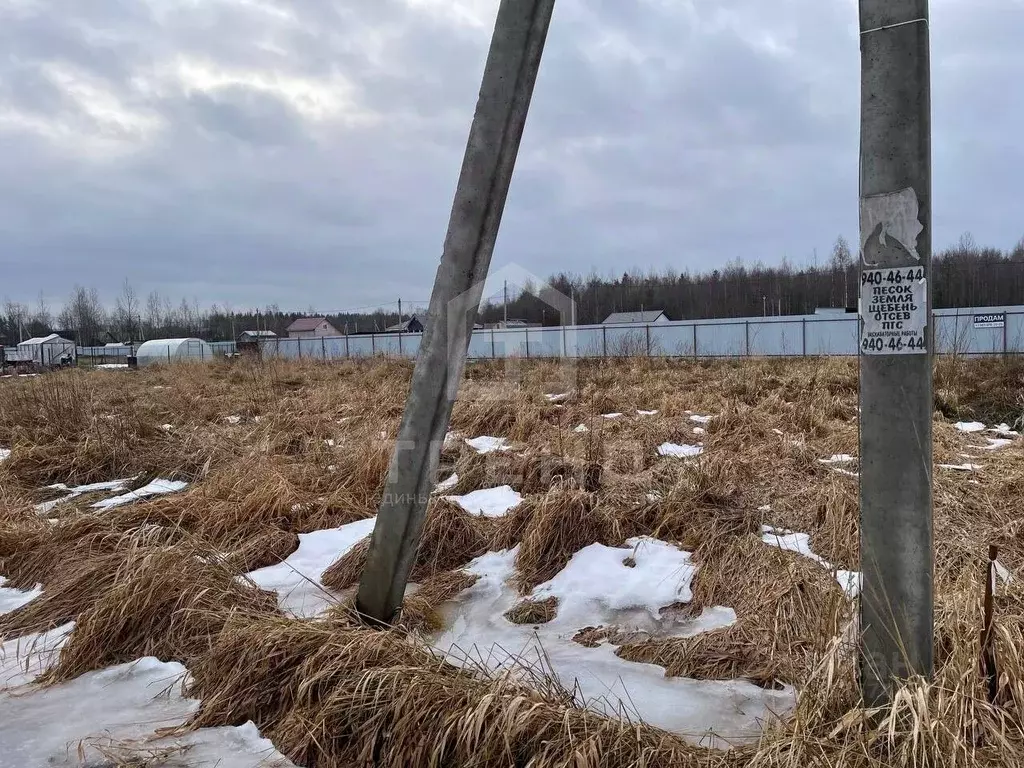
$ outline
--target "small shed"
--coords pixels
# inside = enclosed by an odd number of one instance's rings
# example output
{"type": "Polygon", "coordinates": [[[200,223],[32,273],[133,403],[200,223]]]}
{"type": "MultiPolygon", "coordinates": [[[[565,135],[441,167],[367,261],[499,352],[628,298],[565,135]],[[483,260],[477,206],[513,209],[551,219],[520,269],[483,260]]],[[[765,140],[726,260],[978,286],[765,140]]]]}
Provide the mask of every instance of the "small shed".
{"type": "Polygon", "coordinates": [[[215,356],[213,349],[207,342],[193,338],[167,339],[146,341],[137,348],[136,355],[137,363],[139,367],[155,364],[188,361],[212,361],[215,356]]]}
{"type": "Polygon", "coordinates": [[[74,362],[77,352],[75,343],[56,334],[51,334],[47,336],[32,338],[17,344],[18,355],[20,360],[42,366],[53,366],[68,362],[74,362]]]}
{"type": "Polygon", "coordinates": [[[424,331],[424,324],[413,314],[410,318],[390,327],[386,328],[386,333],[419,333],[424,331]]]}
{"type": "Polygon", "coordinates": [[[278,338],[275,332],[267,330],[248,330],[242,332],[239,338],[239,342],[245,343],[262,342],[278,338]]]}
{"type": "Polygon", "coordinates": [[[650,311],[624,312],[617,312],[610,315],[603,321],[602,325],[629,324],[641,324],[645,325],[662,324],[672,322],[662,310],[652,310],[650,311]]]}

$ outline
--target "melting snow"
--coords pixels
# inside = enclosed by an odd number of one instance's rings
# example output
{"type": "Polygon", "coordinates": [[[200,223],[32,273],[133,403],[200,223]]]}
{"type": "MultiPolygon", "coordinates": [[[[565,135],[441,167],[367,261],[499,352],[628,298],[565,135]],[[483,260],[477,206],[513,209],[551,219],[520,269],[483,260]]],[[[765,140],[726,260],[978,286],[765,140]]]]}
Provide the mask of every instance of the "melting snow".
{"type": "Polygon", "coordinates": [[[7,580],[4,576],[0,576],[0,615],[10,612],[26,604],[37,597],[42,594],[42,584],[37,584],[33,589],[27,590],[21,590],[3,587],[7,580]]]}
{"type": "Polygon", "coordinates": [[[579,424],[573,431],[576,433],[584,433],[589,432],[588,427],[584,424],[579,424]]]}
{"type": "Polygon", "coordinates": [[[164,431],[169,432],[173,431],[174,427],[173,425],[169,424],[164,424],[162,425],[158,428],[164,431]]]}
{"type": "Polygon", "coordinates": [[[940,468],[951,470],[968,472],[973,471],[978,471],[982,469],[983,465],[968,463],[959,465],[947,464],[938,464],[940,468]]]}
{"type": "Polygon", "coordinates": [[[0,448],[0,463],[10,457],[11,451],[7,449],[0,448]]]}
{"type": "Polygon", "coordinates": [[[241,421],[241,417],[237,415],[231,415],[224,418],[229,423],[233,425],[238,425],[241,421]]]}
{"type": "Polygon", "coordinates": [[[615,655],[615,647],[607,643],[588,649],[571,640],[580,629],[598,625],[657,629],[668,623],[671,636],[685,637],[732,624],[736,614],[727,608],[712,608],[696,619],[684,623],[660,616],[660,609],[689,598],[694,569],[688,553],[651,539],[636,539],[632,548],[611,548],[596,544],[577,553],[560,575],[534,589],[533,597],[558,596],[561,602],[555,620],[537,627],[512,625],[502,615],[521,599],[507,583],[513,575],[517,549],[481,556],[467,568],[482,578],[444,610],[450,628],[436,636],[432,644],[457,664],[482,664],[493,670],[515,668],[520,662],[543,667],[575,695],[577,702],[613,717],[623,712],[707,745],[726,746],[709,730],[733,743],[756,740],[762,731],[762,721],[793,707],[795,699],[793,688],[770,692],[743,681],[702,681],[666,677],[663,667],[626,661],[615,655]],[[636,561],[634,569],[622,564],[629,557],[636,561]]]}
{"type": "Polygon", "coordinates": [[[247,576],[260,587],[278,593],[278,603],[282,610],[299,617],[314,617],[338,601],[319,581],[325,569],[372,533],[377,518],[374,517],[336,528],[299,535],[299,548],[283,562],[251,572],[247,576]]]}
{"type": "Polygon", "coordinates": [[[975,449],[992,451],[999,450],[1007,446],[1012,445],[1014,441],[1012,439],[1000,438],[984,438],[988,441],[988,445],[984,446],[970,446],[975,449]]]}
{"type": "Polygon", "coordinates": [[[640,416],[650,416],[657,415],[659,411],[657,410],[637,410],[637,414],[640,416]]]}
{"type": "Polygon", "coordinates": [[[762,526],[763,533],[762,540],[765,544],[778,547],[783,550],[794,552],[817,562],[827,570],[833,572],[838,583],[850,599],[856,598],[860,593],[862,580],[862,576],[859,572],[836,569],[833,565],[816,554],[811,548],[808,534],[792,532],[767,526],[762,526]]]}
{"type": "Polygon", "coordinates": [[[984,431],[986,427],[983,423],[977,422],[959,422],[954,425],[957,430],[966,433],[972,433],[984,431]]]}
{"type": "Polygon", "coordinates": [[[616,413],[618,412],[614,413],[602,414],[604,418],[611,420],[612,419],[616,419],[621,417],[624,415],[621,413],[616,413]]]}
{"type": "Polygon", "coordinates": [[[47,514],[58,505],[88,493],[101,492],[119,492],[124,490],[128,483],[136,478],[124,479],[90,484],[70,487],[62,483],[47,486],[48,489],[66,492],[65,496],[35,505],[35,511],[41,515],[47,514]]]}
{"type": "MultiPolygon", "coordinates": [[[[30,634],[4,642],[0,646],[0,711],[2,711],[5,699],[4,692],[31,683],[55,662],[64,642],[75,626],[75,622],[70,622],[47,632],[30,634]]],[[[0,714],[0,724],[5,719],[0,714]]]]}
{"type": "Polygon", "coordinates": [[[564,401],[569,399],[572,393],[560,393],[558,394],[546,394],[545,396],[548,401],[554,403],[564,402],[564,401]]]}
{"type": "Polygon", "coordinates": [[[457,473],[453,473],[449,478],[439,483],[435,486],[434,493],[442,493],[456,486],[459,481],[459,477],[457,473]]]}
{"type": "Polygon", "coordinates": [[[698,435],[702,435],[706,434],[706,430],[704,428],[700,427],[695,427],[691,430],[696,434],[698,435]]]}
{"type": "Polygon", "coordinates": [[[17,696],[0,693],[0,741],[4,746],[4,763],[32,768],[106,763],[96,746],[111,747],[132,756],[132,746],[141,747],[137,754],[166,749],[175,751],[171,763],[182,754],[182,765],[215,765],[221,768],[253,768],[257,765],[283,767],[292,765],[263,738],[251,722],[239,727],[204,729],[179,737],[157,738],[156,729],[181,725],[198,707],[200,702],[182,697],[180,682],[187,671],[182,665],[149,658],[89,673],[53,687],[22,692],[17,696]]]}
{"type": "Polygon", "coordinates": [[[692,415],[689,417],[692,422],[700,424],[708,424],[713,418],[712,416],[692,415]]]}
{"type": "Polygon", "coordinates": [[[819,459],[818,462],[824,464],[834,464],[849,463],[855,461],[856,457],[846,454],[837,454],[827,459],[819,459]]]}
{"type": "Polygon", "coordinates": [[[129,366],[126,364],[100,364],[93,367],[101,370],[115,370],[128,369],[129,366]]]}
{"type": "Polygon", "coordinates": [[[682,458],[694,457],[700,455],[703,451],[703,447],[690,445],[681,445],[670,443],[664,443],[657,449],[658,455],[665,457],[682,458]]]}
{"type": "Polygon", "coordinates": [[[1011,428],[1008,424],[1002,423],[993,428],[988,430],[990,432],[1010,437],[1019,437],[1020,433],[1011,429],[1011,428]]]}
{"type": "Polygon", "coordinates": [[[499,518],[504,516],[523,501],[523,497],[509,486],[505,485],[499,487],[474,491],[462,496],[449,496],[445,498],[458,504],[468,512],[481,516],[491,518],[499,518]]]}
{"type": "Polygon", "coordinates": [[[108,509],[131,503],[138,500],[154,496],[174,493],[183,490],[188,486],[188,482],[157,479],[142,487],[128,493],[94,503],[92,507],[98,509],[108,509]]]}
{"type": "Polygon", "coordinates": [[[480,454],[484,454],[497,451],[507,451],[512,449],[506,438],[486,436],[482,436],[471,439],[466,439],[466,443],[480,454]]]}

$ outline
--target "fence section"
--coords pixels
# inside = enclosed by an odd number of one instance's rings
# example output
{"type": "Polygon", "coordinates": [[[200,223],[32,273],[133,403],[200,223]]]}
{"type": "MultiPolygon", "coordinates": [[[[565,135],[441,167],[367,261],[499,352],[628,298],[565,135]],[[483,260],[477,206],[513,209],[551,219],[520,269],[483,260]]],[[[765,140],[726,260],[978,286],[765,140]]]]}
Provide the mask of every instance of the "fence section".
{"type": "MultiPolygon", "coordinates": [[[[536,358],[593,358],[631,356],[712,358],[794,356],[857,356],[860,320],[856,314],[825,314],[818,315],[688,321],[649,325],[614,325],[474,330],[467,355],[471,359],[536,358]]],[[[936,351],[940,354],[984,355],[1024,353],[1024,306],[936,310],[933,319],[936,351]]],[[[381,333],[334,337],[266,340],[261,346],[264,357],[325,360],[380,356],[416,358],[423,334],[415,333],[381,333]]],[[[120,362],[128,354],[127,348],[105,347],[79,347],[78,356],[94,362],[120,362]]],[[[212,342],[216,359],[236,351],[235,342],[212,342]]]]}

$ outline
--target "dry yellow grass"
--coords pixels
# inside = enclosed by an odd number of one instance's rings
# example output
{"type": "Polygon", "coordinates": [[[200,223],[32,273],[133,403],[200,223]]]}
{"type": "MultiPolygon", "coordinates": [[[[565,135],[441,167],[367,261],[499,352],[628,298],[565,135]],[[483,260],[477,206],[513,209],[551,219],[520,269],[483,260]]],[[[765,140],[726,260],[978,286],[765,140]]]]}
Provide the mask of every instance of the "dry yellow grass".
{"type": "MultiPolygon", "coordinates": [[[[1000,546],[1000,561],[1018,575],[1024,572],[1022,443],[988,452],[983,436],[962,435],[949,424],[956,419],[1015,424],[1024,415],[1024,362],[941,360],[936,373],[936,462],[982,464],[977,474],[935,470],[937,680],[904,685],[892,707],[872,713],[858,703],[852,649],[838,641],[853,610],[828,572],[806,558],[758,542],[761,523],[808,533],[815,552],[840,568],[857,569],[858,484],[817,460],[838,453],[857,454],[857,366],[850,360],[648,361],[580,362],[575,383],[561,381],[559,366],[537,361],[521,366],[521,383],[503,382],[501,365],[471,365],[451,426],[467,437],[488,434],[512,439],[515,451],[481,457],[463,444],[445,450],[445,468],[459,471],[458,494],[509,483],[527,497],[522,505],[497,523],[472,519],[449,506],[423,539],[419,590],[408,597],[398,626],[382,633],[362,629],[344,606],[315,621],[279,616],[273,600],[235,577],[288,556],[302,533],[365,519],[376,512],[411,373],[408,362],[246,362],[112,374],[74,371],[0,383],[0,445],[14,450],[0,466],[0,573],[22,588],[43,582],[45,595],[0,619],[0,636],[12,636],[78,619],[79,625],[50,681],[149,653],[188,662],[203,705],[193,725],[236,724],[252,718],[284,752],[305,765],[588,766],[752,766],[756,768],[1009,767],[1024,762],[1023,700],[1024,587],[1019,579],[998,588],[995,625],[1000,698],[990,704],[978,663],[981,575],[989,543],[1000,546]],[[615,642],[624,657],[661,664],[669,674],[715,679],[745,676],[764,685],[794,682],[801,692],[795,715],[769,726],[761,743],[728,752],[698,749],[666,733],[585,712],[541,680],[533,686],[452,668],[431,655],[416,638],[440,627],[440,607],[476,581],[460,568],[485,550],[519,547],[517,585],[524,593],[557,573],[577,550],[597,541],[612,545],[636,535],[654,535],[692,549],[698,569],[692,607],[730,605],[739,615],[735,627],[682,641],[619,635],[614,628],[593,629],[594,642],[615,642]],[[41,485],[131,477],[187,479],[188,491],[96,514],[84,500],[53,511],[54,523],[42,521],[31,511],[41,485]],[[697,460],[660,460],[655,453],[662,441],[705,445],[697,460]],[[542,395],[572,390],[566,402],[553,404],[542,395]],[[587,485],[587,467],[600,466],[600,481],[587,485]],[[690,420],[692,413],[715,417],[705,425],[690,420]]],[[[540,622],[548,609],[523,603],[523,617],[540,622]]],[[[358,556],[354,555],[343,583],[358,577],[358,556]]]]}

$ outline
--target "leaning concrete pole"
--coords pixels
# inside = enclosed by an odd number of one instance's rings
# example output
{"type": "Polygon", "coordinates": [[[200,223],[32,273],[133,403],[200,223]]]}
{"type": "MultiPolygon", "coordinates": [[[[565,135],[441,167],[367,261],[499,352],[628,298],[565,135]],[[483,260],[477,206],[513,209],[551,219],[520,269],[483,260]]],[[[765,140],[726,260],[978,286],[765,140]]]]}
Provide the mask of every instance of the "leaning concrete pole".
{"type": "Polygon", "coordinates": [[[399,610],[416,552],[445,434],[464,368],[467,351],[505,204],[553,10],[555,0],[501,0],[446,237],[410,391],[357,598],[357,609],[369,620],[385,623],[393,620],[399,610]]]}
{"type": "Polygon", "coordinates": [[[928,0],[860,0],[862,83],[860,241],[860,271],[861,537],[861,566],[864,579],[860,612],[862,633],[861,686],[868,704],[888,701],[894,682],[915,675],[933,675],[932,363],[933,337],[929,283],[931,268],[931,213],[930,82],[928,0]]]}

